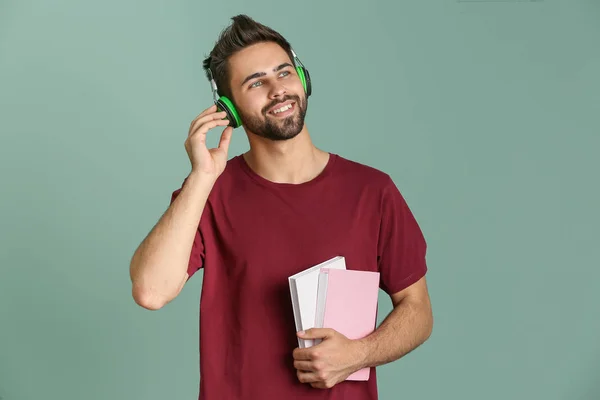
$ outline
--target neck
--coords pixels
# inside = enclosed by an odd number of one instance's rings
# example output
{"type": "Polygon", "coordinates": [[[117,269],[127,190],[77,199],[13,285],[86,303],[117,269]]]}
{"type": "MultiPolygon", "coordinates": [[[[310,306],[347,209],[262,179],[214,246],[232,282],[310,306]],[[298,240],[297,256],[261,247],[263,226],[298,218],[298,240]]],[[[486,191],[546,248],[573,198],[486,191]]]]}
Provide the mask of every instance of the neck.
{"type": "Polygon", "coordinates": [[[253,135],[249,136],[250,150],[242,155],[245,161],[255,173],[272,182],[298,184],[310,181],[320,174],[325,167],[329,159],[329,154],[319,149],[313,144],[305,124],[301,132],[292,139],[281,141],[272,141],[253,135]]]}

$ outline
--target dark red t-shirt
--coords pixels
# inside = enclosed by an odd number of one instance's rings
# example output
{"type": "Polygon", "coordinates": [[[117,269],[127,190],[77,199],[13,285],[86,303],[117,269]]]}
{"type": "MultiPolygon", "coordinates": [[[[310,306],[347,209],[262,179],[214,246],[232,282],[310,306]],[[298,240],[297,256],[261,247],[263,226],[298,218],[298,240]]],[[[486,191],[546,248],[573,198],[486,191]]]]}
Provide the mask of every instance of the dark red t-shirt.
{"type": "MultiPolygon", "coordinates": [[[[200,400],[272,400],[293,399],[364,400],[377,398],[376,373],[372,367],[369,382],[344,381],[329,389],[317,389],[298,381],[293,363],[292,351],[298,346],[288,282],[289,276],[338,255],[345,256],[347,269],[358,269],[381,272],[380,288],[389,294],[400,291],[423,277],[427,271],[425,239],[407,204],[389,175],[373,168],[331,153],[326,167],[318,177],[303,184],[282,184],[269,181],[256,174],[239,154],[229,160],[225,170],[214,185],[201,218],[191,254],[188,270],[190,276],[203,267],[203,279],[200,303],[200,400]]],[[[172,193],[172,202],[181,189],[172,193]]]]}

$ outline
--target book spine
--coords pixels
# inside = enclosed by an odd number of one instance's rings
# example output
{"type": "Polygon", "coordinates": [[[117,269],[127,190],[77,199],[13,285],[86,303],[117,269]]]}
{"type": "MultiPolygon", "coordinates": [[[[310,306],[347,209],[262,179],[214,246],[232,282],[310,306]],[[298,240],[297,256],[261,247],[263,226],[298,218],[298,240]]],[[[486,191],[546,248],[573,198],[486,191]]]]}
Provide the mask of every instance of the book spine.
{"type": "MultiPolygon", "coordinates": [[[[323,328],[327,296],[327,291],[329,272],[329,268],[323,268],[320,272],[318,282],[317,297],[315,317],[315,328],[323,328]]],[[[322,340],[320,339],[314,339],[314,346],[322,342],[322,340]]]]}

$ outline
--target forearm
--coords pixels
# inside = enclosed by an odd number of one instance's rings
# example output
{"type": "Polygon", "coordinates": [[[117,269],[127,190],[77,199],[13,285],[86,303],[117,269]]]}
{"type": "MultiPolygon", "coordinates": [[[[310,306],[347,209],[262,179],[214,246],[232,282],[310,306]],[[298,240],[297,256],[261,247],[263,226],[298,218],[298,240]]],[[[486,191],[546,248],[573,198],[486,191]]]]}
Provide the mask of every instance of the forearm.
{"type": "Polygon", "coordinates": [[[137,303],[147,308],[156,309],[160,307],[177,295],[185,280],[189,258],[193,242],[203,210],[214,181],[207,177],[197,174],[190,174],[178,195],[170,206],[140,245],[133,255],[130,266],[130,275],[132,283],[132,294],[137,303]]]}
{"type": "Polygon", "coordinates": [[[362,350],[362,363],[359,367],[374,367],[394,361],[402,357],[423,343],[430,336],[433,324],[430,303],[406,298],[399,303],[373,333],[358,341],[362,350]]]}

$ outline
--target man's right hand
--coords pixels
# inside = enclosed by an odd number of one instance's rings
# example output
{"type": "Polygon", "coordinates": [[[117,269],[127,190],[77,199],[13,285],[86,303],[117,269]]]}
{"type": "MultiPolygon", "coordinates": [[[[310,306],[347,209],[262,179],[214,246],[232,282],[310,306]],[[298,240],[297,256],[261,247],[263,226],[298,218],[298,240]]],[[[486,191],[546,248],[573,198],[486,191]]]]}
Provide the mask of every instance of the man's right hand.
{"type": "Polygon", "coordinates": [[[227,116],[225,112],[218,112],[215,104],[205,110],[192,121],[187,138],[185,142],[185,148],[190,159],[192,167],[192,173],[197,172],[211,177],[216,180],[220,174],[224,171],[227,160],[228,151],[233,129],[229,124],[229,119],[222,119],[227,116]],[[222,133],[219,144],[217,148],[208,149],[206,145],[206,137],[208,130],[218,126],[227,126],[222,133]]]}

